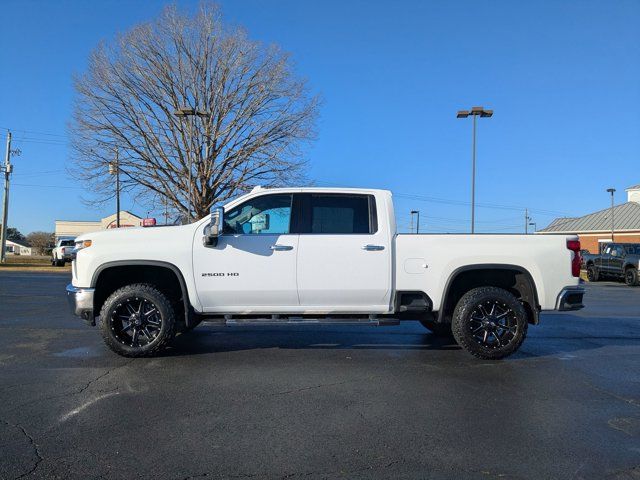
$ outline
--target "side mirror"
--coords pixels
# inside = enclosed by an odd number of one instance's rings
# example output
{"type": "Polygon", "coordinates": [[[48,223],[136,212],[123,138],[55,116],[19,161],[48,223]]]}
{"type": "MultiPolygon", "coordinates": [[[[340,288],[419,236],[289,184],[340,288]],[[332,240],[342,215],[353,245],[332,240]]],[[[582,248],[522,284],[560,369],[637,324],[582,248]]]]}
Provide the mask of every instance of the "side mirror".
{"type": "Polygon", "coordinates": [[[207,247],[213,247],[217,246],[218,238],[223,232],[224,220],[224,208],[222,207],[211,208],[211,215],[210,222],[205,229],[205,234],[203,238],[203,244],[207,247]]]}

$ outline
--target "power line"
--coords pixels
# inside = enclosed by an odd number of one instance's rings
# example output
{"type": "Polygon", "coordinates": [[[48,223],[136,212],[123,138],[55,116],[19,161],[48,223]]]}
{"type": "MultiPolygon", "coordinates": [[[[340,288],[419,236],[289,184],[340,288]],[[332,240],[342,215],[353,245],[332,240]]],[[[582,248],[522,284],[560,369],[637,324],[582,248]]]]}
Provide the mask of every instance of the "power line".
{"type": "Polygon", "coordinates": [[[55,141],[37,140],[33,140],[15,139],[14,142],[18,143],[22,143],[43,144],[50,145],[63,146],[68,146],[68,143],[57,142],[55,141]]]}
{"type": "MultiPolygon", "coordinates": [[[[466,201],[446,199],[438,197],[429,196],[417,194],[397,192],[393,192],[393,196],[412,200],[461,206],[468,206],[472,203],[466,201]]],[[[496,204],[482,203],[476,203],[476,207],[523,212],[526,207],[520,207],[520,206],[496,204]]],[[[542,215],[557,216],[570,216],[565,212],[541,209],[529,209],[530,212],[542,215]]],[[[316,181],[317,184],[325,186],[335,186],[338,184],[324,181],[316,181]]]]}
{"type": "Polygon", "coordinates": [[[47,132],[42,132],[29,130],[17,129],[10,129],[7,127],[0,127],[0,129],[9,130],[13,132],[20,132],[24,133],[40,135],[53,136],[68,138],[68,136],[64,134],[53,133],[47,132]]]}
{"type": "Polygon", "coordinates": [[[47,185],[29,184],[13,183],[13,185],[18,186],[27,187],[48,188],[52,188],[71,189],[84,189],[84,187],[69,186],[57,185],[47,185]]]}

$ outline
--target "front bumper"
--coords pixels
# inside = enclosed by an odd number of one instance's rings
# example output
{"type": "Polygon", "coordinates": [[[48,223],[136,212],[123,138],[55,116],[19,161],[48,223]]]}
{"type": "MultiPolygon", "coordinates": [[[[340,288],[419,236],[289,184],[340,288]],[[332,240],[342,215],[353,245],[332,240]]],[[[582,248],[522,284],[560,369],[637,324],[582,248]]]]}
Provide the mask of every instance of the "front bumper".
{"type": "Polygon", "coordinates": [[[94,293],[95,289],[91,288],[82,288],[76,287],[69,283],[66,288],[67,298],[71,313],[82,318],[90,324],[95,325],[95,321],[93,311],[93,307],[94,293]]]}
{"type": "Polygon", "coordinates": [[[571,286],[563,288],[557,298],[556,303],[555,310],[564,311],[569,311],[582,309],[584,307],[583,302],[583,297],[586,289],[580,286],[571,286]]]}

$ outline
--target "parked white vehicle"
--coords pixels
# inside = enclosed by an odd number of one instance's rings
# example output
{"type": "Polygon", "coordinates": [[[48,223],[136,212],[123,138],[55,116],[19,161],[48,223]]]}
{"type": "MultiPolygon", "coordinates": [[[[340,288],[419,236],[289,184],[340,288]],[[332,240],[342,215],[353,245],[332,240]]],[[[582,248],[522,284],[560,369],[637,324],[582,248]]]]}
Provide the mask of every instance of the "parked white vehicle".
{"type": "Polygon", "coordinates": [[[165,347],[177,332],[193,328],[204,319],[227,323],[266,322],[280,323],[333,321],[390,324],[403,320],[417,320],[437,334],[452,334],[460,345],[477,357],[496,360],[515,352],[524,340],[529,324],[538,324],[540,310],[572,310],[582,308],[583,288],[579,286],[580,246],[576,236],[499,235],[397,234],[391,192],[383,190],[308,188],[268,190],[257,188],[191,225],[114,230],[82,235],[76,240],[77,254],[67,294],[72,311],[94,326],[97,316],[105,342],[114,352],[127,356],[148,356],[165,347]]]}
{"type": "Polygon", "coordinates": [[[54,248],[52,249],[52,253],[51,264],[54,266],[64,266],[66,262],[71,262],[73,259],[75,254],[74,252],[75,242],[74,238],[60,238],[56,243],[54,248]]]}

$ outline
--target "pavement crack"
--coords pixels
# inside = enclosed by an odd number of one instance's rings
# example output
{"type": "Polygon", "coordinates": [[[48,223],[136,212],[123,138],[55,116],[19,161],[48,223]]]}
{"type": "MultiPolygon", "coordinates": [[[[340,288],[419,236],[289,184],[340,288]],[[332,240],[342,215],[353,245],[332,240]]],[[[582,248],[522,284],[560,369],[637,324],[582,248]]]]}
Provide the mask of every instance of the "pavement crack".
{"type": "Polygon", "coordinates": [[[636,407],[640,407],[640,401],[636,400],[637,399],[625,397],[609,391],[603,388],[597,386],[587,381],[583,381],[583,383],[594,390],[607,395],[618,400],[634,406],[636,407]]]}
{"type": "Polygon", "coordinates": [[[39,447],[32,435],[27,432],[25,428],[21,425],[17,424],[13,424],[4,420],[0,420],[8,426],[19,429],[27,440],[28,440],[31,447],[36,458],[33,466],[27,471],[16,477],[15,476],[15,480],[28,476],[34,473],[37,469],[44,458],[40,451],[39,447]]]}
{"type": "Polygon", "coordinates": [[[123,364],[116,367],[112,368],[101,374],[96,377],[88,382],[81,388],[72,394],[80,394],[86,390],[92,385],[110,374],[114,371],[125,367],[132,363],[136,359],[133,358],[123,364]]]}
{"type": "Polygon", "coordinates": [[[271,395],[286,395],[294,393],[297,393],[305,391],[333,386],[341,385],[349,382],[346,381],[341,381],[343,382],[338,382],[325,384],[321,384],[304,387],[299,388],[275,393],[271,395]]]}
{"type": "Polygon", "coordinates": [[[27,405],[34,403],[38,403],[59,398],[81,394],[94,384],[107,376],[117,370],[126,367],[137,359],[133,358],[122,364],[113,368],[111,368],[85,383],[81,388],[73,390],[69,390],[44,397],[34,398],[28,401],[12,407],[12,410],[20,409],[27,405]]]}

